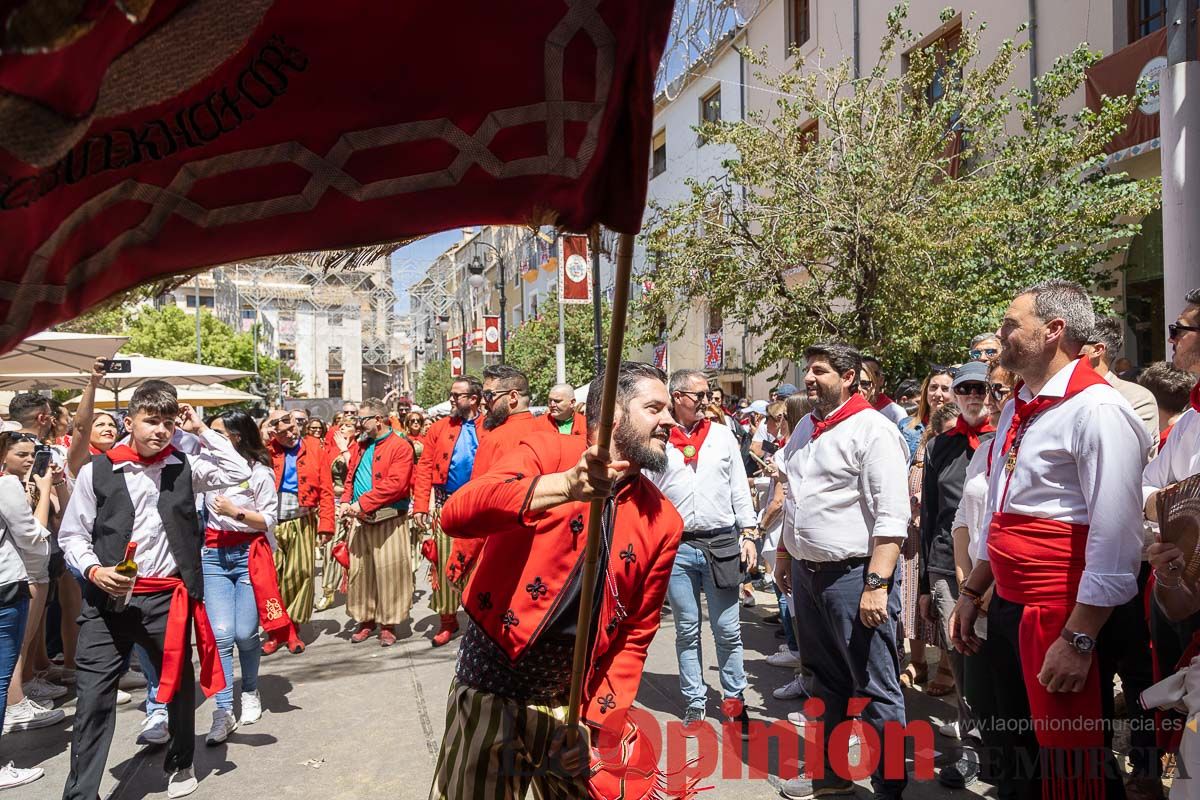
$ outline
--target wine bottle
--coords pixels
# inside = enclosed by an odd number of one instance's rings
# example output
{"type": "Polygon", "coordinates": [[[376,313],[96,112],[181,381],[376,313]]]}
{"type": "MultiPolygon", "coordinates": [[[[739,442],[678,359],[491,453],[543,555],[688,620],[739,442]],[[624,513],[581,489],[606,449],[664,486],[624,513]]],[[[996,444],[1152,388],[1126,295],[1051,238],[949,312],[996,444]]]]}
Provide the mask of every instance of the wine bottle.
{"type": "MultiPolygon", "coordinates": [[[[114,566],[114,570],[120,575],[136,579],[138,568],[134,558],[137,544],[131,541],[127,544],[123,560],[114,566]]],[[[109,596],[108,605],[110,611],[119,612],[125,610],[132,595],[132,585],[125,595],[117,597],[109,596]]]]}

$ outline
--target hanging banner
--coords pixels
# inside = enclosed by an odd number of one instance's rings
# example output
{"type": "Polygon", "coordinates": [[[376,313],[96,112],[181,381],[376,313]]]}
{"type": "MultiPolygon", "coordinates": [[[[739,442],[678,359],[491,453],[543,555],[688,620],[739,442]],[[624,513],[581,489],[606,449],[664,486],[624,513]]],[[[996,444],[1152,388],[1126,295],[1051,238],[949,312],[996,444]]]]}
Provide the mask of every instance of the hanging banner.
{"type": "Polygon", "coordinates": [[[482,349],[484,341],[484,331],[480,328],[476,328],[471,332],[470,343],[470,349],[482,349]]]}
{"type": "Polygon", "coordinates": [[[561,302],[569,304],[591,304],[593,290],[588,255],[588,241],[586,236],[561,236],[560,240],[561,256],[559,260],[559,281],[561,302]]]}
{"type": "Polygon", "coordinates": [[[1094,111],[1099,111],[1104,98],[1134,94],[1141,80],[1148,80],[1153,91],[1129,116],[1125,129],[1114,137],[1105,150],[1110,153],[1150,142],[1160,135],[1158,80],[1160,74],[1167,66],[1167,30],[1161,29],[1148,35],[1096,62],[1087,72],[1085,94],[1087,106],[1094,111]]]}
{"type": "Polygon", "coordinates": [[[654,367],[665,371],[667,367],[667,345],[665,342],[654,347],[653,358],[654,367]]]}
{"type": "Polygon", "coordinates": [[[464,362],[462,348],[455,347],[450,349],[450,355],[451,373],[452,377],[462,377],[464,374],[464,362]]]}
{"type": "Polygon", "coordinates": [[[723,363],[723,333],[719,333],[707,334],[705,338],[705,354],[704,369],[718,369],[722,367],[723,363]]]}
{"type": "Polygon", "coordinates": [[[500,316],[486,315],[483,317],[484,323],[484,353],[499,355],[501,352],[500,333],[500,316]]]}

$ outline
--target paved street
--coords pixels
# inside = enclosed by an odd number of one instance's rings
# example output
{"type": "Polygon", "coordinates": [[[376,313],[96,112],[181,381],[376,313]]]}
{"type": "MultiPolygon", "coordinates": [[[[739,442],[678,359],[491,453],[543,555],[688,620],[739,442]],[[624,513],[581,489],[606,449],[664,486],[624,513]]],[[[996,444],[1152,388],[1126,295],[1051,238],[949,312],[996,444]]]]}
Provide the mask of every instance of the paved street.
{"type": "MultiPolygon", "coordinates": [[[[452,674],[457,642],[436,651],[427,643],[437,626],[437,617],[428,609],[426,592],[414,610],[414,634],[388,650],[379,647],[375,638],[357,646],[348,643],[350,632],[341,604],[313,619],[313,639],[304,655],[293,656],[283,651],[263,660],[260,687],[265,713],[259,724],[235,732],[226,745],[207,749],[203,741],[214,705],[207,701],[197,713],[197,774],[201,781],[197,798],[284,798],[319,797],[325,800],[420,800],[427,796],[443,726],[443,704],[452,674]]],[[[133,704],[120,708],[103,793],[108,800],[166,798],[166,780],[161,770],[162,748],[142,750],[133,743],[143,715],[138,706],[145,690],[135,690],[133,704]]],[[[41,762],[48,772],[44,779],[12,792],[13,799],[46,800],[60,797],[68,767],[69,727],[74,700],[67,696],[67,723],[52,729],[3,736],[0,754],[23,767],[41,762]]],[[[780,719],[796,705],[764,698],[788,673],[764,663],[764,654],[775,650],[780,640],[759,620],[776,609],[773,597],[759,593],[759,607],[742,610],[751,715],[757,718],[780,719]]],[[[677,719],[682,709],[678,694],[671,617],[667,615],[651,650],[639,702],[664,722],[677,719]]],[[[764,779],[723,781],[717,775],[704,783],[716,787],[703,798],[771,798],[779,795],[764,779]]],[[[910,714],[942,716],[951,711],[947,703],[917,694],[910,695],[910,714]]],[[[949,793],[933,783],[913,784],[907,797],[944,797],[949,793]]],[[[710,648],[705,655],[707,681],[716,686],[715,655],[710,648]]],[[[709,714],[718,712],[715,693],[709,714]]]]}

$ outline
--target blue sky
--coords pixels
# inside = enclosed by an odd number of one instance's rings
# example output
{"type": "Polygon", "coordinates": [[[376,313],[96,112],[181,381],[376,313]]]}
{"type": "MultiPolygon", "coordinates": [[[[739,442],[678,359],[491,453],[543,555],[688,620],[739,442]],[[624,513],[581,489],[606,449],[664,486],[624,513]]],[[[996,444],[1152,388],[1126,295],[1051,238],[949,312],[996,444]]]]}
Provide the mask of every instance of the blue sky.
{"type": "Polygon", "coordinates": [[[392,255],[392,266],[396,292],[398,297],[397,312],[403,314],[408,312],[409,306],[407,291],[409,283],[419,278],[436,257],[462,238],[462,228],[456,228],[451,230],[432,235],[401,248],[392,255]],[[414,265],[419,269],[415,275],[404,267],[414,265]]]}

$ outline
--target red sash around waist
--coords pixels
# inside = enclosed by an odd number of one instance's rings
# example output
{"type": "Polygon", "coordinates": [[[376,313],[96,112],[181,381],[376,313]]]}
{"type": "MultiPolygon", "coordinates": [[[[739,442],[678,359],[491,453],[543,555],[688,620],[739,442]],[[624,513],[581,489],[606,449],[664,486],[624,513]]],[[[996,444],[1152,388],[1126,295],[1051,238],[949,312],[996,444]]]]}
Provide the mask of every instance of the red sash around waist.
{"type": "Polygon", "coordinates": [[[1101,752],[1105,746],[1099,672],[1095,655],[1082,691],[1075,693],[1051,693],[1037,680],[1049,649],[1061,636],[1074,605],[1084,565],[1084,554],[1089,526],[1008,513],[994,513],[986,542],[997,594],[1006,600],[1024,605],[1018,635],[1019,656],[1036,737],[1043,750],[1043,773],[1046,784],[1043,796],[1069,798],[1098,798],[1103,796],[1101,752]]]}
{"type": "Polygon", "coordinates": [[[272,552],[264,532],[245,532],[208,528],[205,535],[205,546],[212,548],[232,547],[248,544],[248,572],[255,599],[261,627],[270,635],[291,628],[292,624],[282,599],[272,552]]]}
{"type": "Polygon", "coordinates": [[[156,578],[138,576],[135,581],[132,594],[143,595],[171,592],[172,596],[168,613],[157,697],[159,703],[170,703],[178,689],[185,660],[190,661],[191,656],[186,647],[187,627],[190,612],[196,638],[195,645],[200,657],[200,683],[206,697],[211,696],[225,688],[226,684],[214,636],[203,603],[190,597],[181,577],[156,578]]]}

